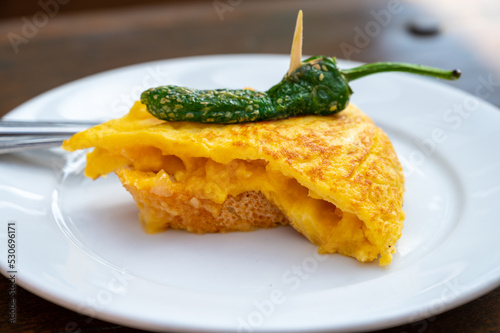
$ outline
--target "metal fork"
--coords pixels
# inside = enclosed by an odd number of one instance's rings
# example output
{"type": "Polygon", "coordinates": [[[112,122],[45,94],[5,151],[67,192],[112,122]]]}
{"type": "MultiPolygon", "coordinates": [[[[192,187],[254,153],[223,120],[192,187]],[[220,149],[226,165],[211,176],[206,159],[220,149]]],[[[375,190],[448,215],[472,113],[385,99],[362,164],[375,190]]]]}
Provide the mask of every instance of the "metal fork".
{"type": "Polygon", "coordinates": [[[34,149],[48,148],[60,146],[64,140],[74,134],[97,124],[96,122],[78,121],[20,121],[0,120],[0,154],[20,151],[34,149]]]}

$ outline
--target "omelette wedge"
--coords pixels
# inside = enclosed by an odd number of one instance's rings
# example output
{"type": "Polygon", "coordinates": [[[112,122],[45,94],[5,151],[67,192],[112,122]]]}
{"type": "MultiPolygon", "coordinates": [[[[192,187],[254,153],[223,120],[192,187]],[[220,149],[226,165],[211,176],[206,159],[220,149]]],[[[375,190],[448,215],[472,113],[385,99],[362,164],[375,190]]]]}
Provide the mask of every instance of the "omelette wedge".
{"type": "Polygon", "coordinates": [[[112,172],[116,173],[124,186],[133,196],[138,206],[140,219],[146,232],[159,232],[169,228],[182,229],[197,233],[243,231],[289,224],[318,247],[319,253],[337,253],[353,257],[362,262],[369,262],[378,258],[380,266],[390,264],[403,228],[404,213],[403,209],[404,175],[393,147],[386,134],[366,115],[351,103],[342,112],[329,116],[302,116],[280,120],[226,125],[163,121],[152,116],[141,102],[136,102],[128,114],[76,134],[62,145],[67,151],[94,148],[87,156],[86,175],[94,179],[112,172]]]}

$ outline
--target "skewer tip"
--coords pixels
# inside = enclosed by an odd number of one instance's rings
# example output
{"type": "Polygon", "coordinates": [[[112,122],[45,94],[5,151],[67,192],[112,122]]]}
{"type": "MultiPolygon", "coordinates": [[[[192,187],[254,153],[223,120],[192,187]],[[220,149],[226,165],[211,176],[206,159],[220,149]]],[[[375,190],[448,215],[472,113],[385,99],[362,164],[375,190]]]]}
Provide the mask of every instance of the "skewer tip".
{"type": "Polygon", "coordinates": [[[296,23],[292,44],[289,69],[286,75],[289,75],[296,69],[301,66],[302,51],[303,29],[303,15],[302,10],[299,10],[297,18],[296,23]]]}

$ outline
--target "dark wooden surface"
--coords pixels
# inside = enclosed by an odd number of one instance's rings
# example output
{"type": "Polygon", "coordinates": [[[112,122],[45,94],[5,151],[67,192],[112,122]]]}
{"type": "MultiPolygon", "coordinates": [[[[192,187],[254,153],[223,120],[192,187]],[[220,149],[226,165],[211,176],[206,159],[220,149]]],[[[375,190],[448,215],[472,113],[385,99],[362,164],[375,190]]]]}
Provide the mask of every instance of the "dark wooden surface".
{"type": "MultiPolygon", "coordinates": [[[[229,6],[225,12],[217,12],[213,1],[197,2],[170,2],[108,9],[77,11],[54,10],[32,7],[28,12],[19,11],[0,20],[0,115],[5,114],[18,105],[54,87],[85,76],[118,67],[152,60],[206,54],[251,53],[289,53],[291,34],[298,9],[304,9],[304,54],[323,54],[367,62],[387,60],[413,62],[448,68],[460,67],[464,74],[461,81],[450,83],[474,95],[480,77],[490,78],[497,83],[487,101],[500,107],[500,67],[495,58],[499,54],[500,10],[497,2],[485,0],[473,2],[447,0],[435,6],[426,1],[305,1],[235,1],[221,0],[229,6]],[[370,25],[373,30],[368,38],[359,38],[359,31],[365,31],[370,25]],[[375,14],[384,12],[392,15],[378,22],[375,14]],[[25,38],[17,46],[12,43],[13,34],[25,38]],[[438,33],[423,34],[428,25],[438,33]],[[39,24],[30,31],[27,26],[30,22],[39,24]],[[390,13],[390,5],[399,4],[390,13]]],[[[80,315],[48,302],[19,287],[17,295],[17,324],[7,324],[7,292],[9,280],[0,277],[0,332],[136,332],[140,331],[80,315]]],[[[387,329],[380,332],[500,332],[500,287],[469,303],[447,312],[418,322],[387,329]]]]}

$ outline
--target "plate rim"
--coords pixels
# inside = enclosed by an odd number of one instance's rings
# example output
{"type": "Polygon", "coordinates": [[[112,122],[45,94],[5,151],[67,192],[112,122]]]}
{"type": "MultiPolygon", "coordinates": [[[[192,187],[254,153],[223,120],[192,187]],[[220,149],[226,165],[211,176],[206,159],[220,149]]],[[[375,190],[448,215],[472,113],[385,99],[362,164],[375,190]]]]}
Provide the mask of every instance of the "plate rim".
{"type": "MultiPolygon", "coordinates": [[[[218,58],[225,57],[229,58],[240,57],[244,58],[251,57],[265,58],[270,56],[272,57],[283,58],[287,55],[279,54],[229,54],[215,55],[205,55],[158,60],[131,65],[112,69],[84,77],[64,84],[49,90],[21,104],[6,114],[4,119],[10,119],[17,113],[24,108],[59,89],[67,86],[71,84],[84,82],[98,78],[104,75],[111,75],[115,72],[121,71],[136,67],[139,68],[144,66],[158,63],[184,61],[198,61],[209,58],[218,58]]],[[[500,285],[500,274],[492,277],[490,284],[478,284],[469,289],[469,292],[446,306],[439,313],[431,313],[434,315],[441,313],[462,305],[496,288],[500,285]]],[[[18,285],[38,296],[76,312],[79,312],[68,298],[64,299],[59,299],[41,289],[37,289],[27,280],[20,279],[16,281],[18,285]]],[[[409,318],[405,317],[405,313],[401,313],[398,319],[394,318],[393,323],[389,326],[386,325],[387,320],[383,320],[377,323],[365,323],[365,326],[346,327],[341,329],[355,330],[362,329],[380,329],[404,324],[429,317],[428,316],[416,317],[409,321],[405,321],[409,318]]],[[[106,313],[99,313],[94,317],[96,318],[119,324],[123,324],[123,318],[119,318],[112,316],[107,316],[106,313]]],[[[442,87],[463,95],[473,96],[469,93],[461,90],[455,87],[435,83],[442,87]]],[[[188,331],[193,331],[199,329],[185,326],[183,327],[173,327],[168,329],[188,331]]],[[[126,324],[127,326],[144,329],[144,323],[131,322],[126,324]]],[[[481,99],[481,104],[487,105],[492,109],[498,112],[498,108],[490,103],[481,99]]],[[[320,328],[316,327],[315,331],[322,331],[327,330],[331,331],[330,327],[320,328]]],[[[5,276],[7,271],[2,265],[0,260],[0,270],[5,276]]],[[[214,331],[218,331],[219,327],[216,330],[204,328],[206,332],[214,331]]],[[[339,60],[341,62],[356,64],[356,62],[339,60]]],[[[158,329],[154,327],[146,329],[158,329]]],[[[271,330],[277,332],[281,330],[271,330]]]]}

